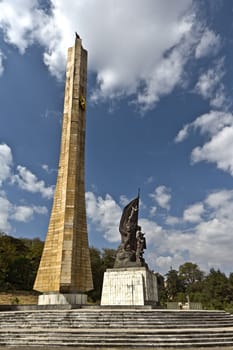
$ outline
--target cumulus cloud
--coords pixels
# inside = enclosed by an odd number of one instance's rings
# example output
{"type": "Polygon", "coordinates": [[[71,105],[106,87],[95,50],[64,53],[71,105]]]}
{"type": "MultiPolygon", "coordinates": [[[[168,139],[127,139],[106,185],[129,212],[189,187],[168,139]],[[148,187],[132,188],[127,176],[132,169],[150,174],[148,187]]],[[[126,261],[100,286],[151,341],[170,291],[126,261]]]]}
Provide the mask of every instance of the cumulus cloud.
{"type": "Polygon", "coordinates": [[[13,206],[12,209],[13,214],[9,217],[13,220],[21,222],[27,222],[33,219],[34,215],[35,214],[46,215],[48,211],[46,207],[42,206],[28,206],[23,205],[19,206],[13,206]]]}
{"type": "Polygon", "coordinates": [[[10,232],[12,228],[11,222],[13,221],[24,222],[24,223],[28,222],[33,219],[34,215],[36,214],[40,215],[44,215],[48,212],[46,207],[42,206],[37,206],[31,205],[33,206],[21,205],[16,205],[10,202],[3,191],[0,194],[0,231],[6,232],[10,232]]]}
{"type": "MultiPolygon", "coordinates": [[[[16,184],[22,189],[34,193],[38,192],[41,193],[42,197],[50,199],[53,195],[54,188],[51,186],[46,187],[44,180],[40,180],[29,170],[27,168],[20,165],[17,166],[17,172],[19,173],[14,174],[12,169],[13,167],[13,158],[11,148],[6,144],[0,144],[0,186],[2,186],[3,182],[9,180],[12,184],[16,184]]],[[[48,166],[44,165],[43,169],[49,172],[48,166]]]]}
{"type": "Polygon", "coordinates": [[[120,198],[120,203],[124,208],[130,201],[125,195],[121,195],[120,198]]]}
{"type": "Polygon", "coordinates": [[[3,62],[4,56],[1,50],[0,51],[0,76],[3,74],[4,70],[4,66],[3,62]]]}
{"type": "Polygon", "coordinates": [[[177,136],[176,136],[174,141],[177,143],[184,141],[189,135],[189,127],[190,125],[189,124],[185,125],[178,133],[177,136]]]}
{"type": "MultiPolygon", "coordinates": [[[[233,247],[232,234],[232,229],[233,221],[232,217],[233,205],[233,191],[224,189],[222,190],[217,190],[209,194],[200,202],[195,203],[185,208],[183,218],[178,218],[174,216],[170,216],[158,224],[155,219],[148,219],[144,217],[139,217],[139,223],[146,235],[147,247],[145,254],[145,258],[151,268],[162,273],[166,273],[170,267],[176,268],[187,261],[192,261],[197,263],[203,269],[207,271],[212,267],[216,268],[220,268],[226,271],[232,271],[232,251],[233,247]],[[191,223],[191,228],[186,226],[191,223]],[[171,225],[167,228],[167,224],[171,225]]],[[[92,192],[88,192],[86,195],[88,217],[91,222],[107,241],[119,243],[120,237],[118,228],[122,210],[117,202],[109,195],[103,197],[97,196],[92,192]]]]}
{"type": "MultiPolygon", "coordinates": [[[[163,95],[169,94],[176,86],[183,85],[184,81],[183,75],[186,63],[192,57],[200,58],[210,54],[216,54],[220,47],[220,36],[209,29],[199,25],[191,0],[173,0],[172,4],[161,0],[146,0],[146,4],[140,0],[123,0],[116,2],[112,0],[91,0],[87,2],[83,0],[76,1],[51,0],[51,10],[47,11],[41,7],[39,0],[17,0],[1,0],[0,5],[0,25],[6,42],[16,46],[22,55],[32,43],[38,43],[44,50],[43,59],[51,74],[60,79],[64,76],[66,53],[66,48],[73,45],[75,31],[79,32],[89,53],[89,69],[96,73],[97,81],[96,89],[92,92],[92,101],[129,95],[145,110],[153,107],[163,95]]],[[[215,100],[215,107],[222,100],[216,96],[215,100]]]]}
{"type": "Polygon", "coordinates": [[[149,196],[161,207],[168,210],[170,209],[171,192],[170,189],[163,185],[160,186],[158,186],[155,190],[153,194],[152,192],[149,196]]]}
{"type": "Polygon", "coordinates": [[[19,165],[17,168],[18,174],[16,174],[12,177],[12,181],[13,183],[17,183],[20,188],[29,192],[36,193],[41,193],[42,197],[47,198],[49,199],[53,197],[54,187],[52,186],[46,187],[45,182],[42,180],[38,180],[38,178],[29,170],[25,167],[19,165]]]}
{"type": "Polygon", "coordinates": [[[113,198],[108,194],[104,198],[100,197],[96,197],[94,193],[90,192],[86,192],[86,201],[87,215],[91,222],[96,225],[97,230],[101,231],[105,239],[111,242],[116,242],[120,240],[119,225],[122,210],[113,198]]]}
{"type": "Polygon", "coordinates": [[[173,226],[180,223],[181,221],[181,219],[174,216],[168,215],[166,218],[165,224],[166,223],[168,225],[173,226]]]}
{"type": "Polygon", "coordinates": [[[164,244],[170,253],[173,249],[175,254],[180,254],[182,257],[186,249],[191,260],[197,262],[207,270],[212,267],[224,269],[231,272],[231,251],[233,247],[231,226],[232,228],[233,192],[232,190],[217,190],[214,192],[209,194],[204,200],[189,207],[184,212],[184,218],[186,214],[186,219],[191,219],[194,226],[189,232],[184,231],[169,233],[167,238],[169,240],[164,244]],[[179,249],[177,245],[181,246],[179,249]]]}
{"type": "Polygon", "coordinates": [[[221,109],[221,108],[226,110],[228,109],[230,104],[229,101],[228,97],[227,97],[224,85],[221,83],[219,87],[215,92],[215,93],[212,97],[210,101],[210,106],[217,109],[221,109]]]}
{"type": "Polygon", "coordinates": [[[199,43],[196,48],[195,53],[196,58],[198,58],[198,59],[209,55],[210,54],[216,54],[218,51],[221,45],[221,40],[220,35],[213,32],[212,30],[206,29],[203,33],[203,34],[199,43]]]}
{"type": "Polygon", "coordinates": [[[5,41],[18,47],[19,51],[23,54],[28,47],[34,43],[39,43],[44,49],[43,59],[52,74],[60,79],[64,73],[66,52],[65,48],[72,45],[75,31],[79,32],[89,52],[89,68],[97,74],[97,88],[92,96],[93,100],[100,98],[112,97],[135,94],[137,102],[145,108],[151,107],[159,100],[162,95],[169,93],[178,85],[182,83],[182,75],[190,47],[194,44],[195,35],[191,33],[195,19],[191,0],[175,0],[169,3],[163,1],[146,0],[146,4],[138,0],[129,0],[125,1],[103,0],[76,1],[51,0],[51,10],[46,12],[41,8],[38,0],[20,0],[16,2],[12,0],[1,0],[0,5],[0,27],[4,34],[5,41]]]}
{"type": "Polygon", "coordinates": [[[209,100],[211,106],[218,108],[227,107],[228,105],[227,98],[224,87],[221,81],[225,74],[224,65],[224,60],[220,58],[217,62],[214,67],[207,70],[207,71],[200,75],[195,87],[195,91],[203,97],[204,99],[209,100]]]}
{"type": "Polygon", "coordinates": [[[3,231],[9,231],[11,227],[10,223],[9,222],[9,217],[11,213],[12,206],[8,199],[4,196],[0,195],[0,214],[1,212],[0,219],[0,230],[3,231]]]}
{"type": "MultiPolygon", "coordinates": [[[[44,180],[39,180],[33,173],[24,167],[17,165],[17,173],[14,174],[13,159],[11,148],[6,144],[0,144],[0,187],[2,187],[4,182],[15,184],[20,188],[26,191],[34,193],[40,192],[43,197],[48,199],[53,196],[53,186],[46,187],[44,180]]],[[[11,221],[27,222],[32,219],[33,219],[34,215],[43,215],[47,214],[47,209],[45,206],[29,205],[21,205],[13,204],[9,199],[6,191],[0,190],[0,230],[7,232],[11,231],[11,221]]]]}
{"type": "Polygon", "coordinates": [[[9,146],[5,144],[0,144],[0,186],[2,185],[3,181],[7,180],[10,177],[11,173],[11,168],[13,164],[13,159],[11,150],[9,146]]]}
{"type": "Polygon", "coordinates": [[[208,70],[200,76],[195,88],[198,93],[204,98],[208,98],[212,97],[217,85],[218,85],[224,75],[223,65],[222,60],[215,66],[215,67],[208,70]]]}
{"type": "Polygon", "coordinates": [[[57,169],[53,169],[49,168],[50,167],[46,164],[44,164],[41,166],[44,171],[49,174],[54,173],[52,172],[57,172],[57,169]]]}
{"type": "Polygon", "coordinates": [[[202,135],[207,136],[207,140],[205,141],[204,145],[195,147],[192,151],[191,156],[191,160],[193,164],[202,161],[210,162],[215,163],[218,168],[229,173],[233,176],[233,163],[231,151],[233,146],[233,116],[231,113],[216,111],[211,111],[207,113],[200,116],[193,122],[184,126],[179,132],[175,138],[175,142],[180,142],[187,138],[192,129],[198,129],[202,135]]]}
{"type": "Polygon", "coordinates": [[[233,176],[233,161],[232,157],[233,141],[233,127],[225,127],[209,141],[202,146],[203,147],[199,146],[193,149],[191,156],[193,163],[196,163],[201,161],[205,161],[215,163],[219,169],[228,172],[233,176]]]}
{"type": "Polygon", "coordinates": [[[185,210],[183,215],[183,219],[186,221],[193,223],[199,222],[201,221],[201,217],[204,212],[204,207],[202,203],[197,203],[195,204],[190,206],[186,209],[185,210]]]}
{"type": "Polygon", "coordinates": [[[149,215],[152,216],[154,216],[156,214],[157,208],[156,206],[152,206],[150,209],[149,215]]]}

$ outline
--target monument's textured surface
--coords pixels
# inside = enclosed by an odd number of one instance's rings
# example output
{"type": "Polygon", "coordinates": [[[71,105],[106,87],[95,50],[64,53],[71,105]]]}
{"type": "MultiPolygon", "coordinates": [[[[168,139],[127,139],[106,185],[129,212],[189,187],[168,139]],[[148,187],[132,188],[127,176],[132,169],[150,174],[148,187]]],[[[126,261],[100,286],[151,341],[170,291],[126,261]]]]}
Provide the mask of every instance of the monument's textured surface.
{"type": "Polygon", "coordinates": [[[104,274],[103,289],[101,299],[101,305],[110,305],[114,306],[123,305],[138,306],[136,305],[156,304],[158,300],[157,280],[155,274],[145,267],[131,267],[129,268],[124,268],[108,269],[104,274]]]}
{"type": "MultiPolygon", "coordinates": [[[[35,290],[45,293],[67,293],[72,295],[85,293],[93,288],[87,232],[85,200],[84,176],[85,138],[85,103],[87,71],[87,51],[82,48],[81,39],[77,36],[75,41],[75,45],[68,50],[63,122],[59,166],[53,205],[45,244],[40,264],[34,286],[35,290]]],[[[75,301],[74,297],[70,298],[75,301]]]]}

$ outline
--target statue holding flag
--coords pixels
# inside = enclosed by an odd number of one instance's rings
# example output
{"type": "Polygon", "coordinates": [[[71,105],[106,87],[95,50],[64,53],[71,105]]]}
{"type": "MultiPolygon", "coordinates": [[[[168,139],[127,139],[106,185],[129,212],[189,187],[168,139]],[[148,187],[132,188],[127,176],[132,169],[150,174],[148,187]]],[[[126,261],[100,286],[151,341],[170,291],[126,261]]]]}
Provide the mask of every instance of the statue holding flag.
{"type": "Polygon", "coordinates": [[[101,300],[101,305],[118,306],[125,306],[130,305],[131,307],[135,305],[156,305],[158,301],[158,296],[157,279],[155,273],[149,269],[149,268],[143,257],[144,249],[146,249],[146,241],[140,226],[138,225],[139,207],[139,193],[123,210],[120,222],[119,229],[121,236],[121,242],[117,251],[115,263],[113,269],[107,269],[104,274],[103,286],[101,300]]]}
{"type": "Polygon", "coordinates": [[[144,235],[141,231],[141,228],[138,224],[139,202],[139,193],[138,196],[134,199],[124,208],[120,222],[119,229],[121,236],[121,243],[118,248],[115,263],[114,268],[130,267],[134,267],[147,266],[143,257],[144,250],[146,247],[146,243],[144,235]]]}

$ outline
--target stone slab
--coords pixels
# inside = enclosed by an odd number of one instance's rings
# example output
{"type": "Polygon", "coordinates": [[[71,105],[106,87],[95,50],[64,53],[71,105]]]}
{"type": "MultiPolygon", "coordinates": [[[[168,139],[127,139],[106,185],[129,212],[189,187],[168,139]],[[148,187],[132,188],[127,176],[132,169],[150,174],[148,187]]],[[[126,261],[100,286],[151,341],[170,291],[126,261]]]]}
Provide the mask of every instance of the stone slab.
{"type": "Polygon", "coordinates": [[[65,294],[59,293],[49,293],[47,294],[43,294],[39,296],[38,301],[38,305],[82,305],[87,303],[87,296],[86,294],[78,293],[69,293],[65,294]]]}
{"type": "Polygon", "coordinates": [[[133,267],[131,268],[127,268],[109,269],[104,273],[104,277],[101,301],[101,306],[111,305],[112,306],[127,306],[127,305],[131,306],[155,304],[158,302],[158,298],[157,281],[155,274],[146,268],[144,267],[133,267]]]}

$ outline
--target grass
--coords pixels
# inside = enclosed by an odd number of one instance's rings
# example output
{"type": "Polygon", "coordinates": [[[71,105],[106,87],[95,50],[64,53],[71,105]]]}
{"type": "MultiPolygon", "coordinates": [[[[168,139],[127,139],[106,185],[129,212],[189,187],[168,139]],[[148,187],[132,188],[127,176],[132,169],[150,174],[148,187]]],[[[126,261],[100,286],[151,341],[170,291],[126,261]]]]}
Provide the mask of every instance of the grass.
{"type": "Polygon", "coordinates": [[[14,291],[12,292],[0,292],[0,305],[10,305],[15,304],[24,305],[37,304],[38,300],[38,295],[36,292],[24,291],[14,291]]]}

